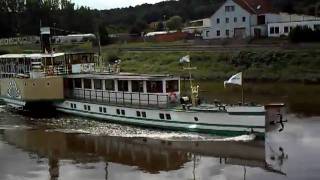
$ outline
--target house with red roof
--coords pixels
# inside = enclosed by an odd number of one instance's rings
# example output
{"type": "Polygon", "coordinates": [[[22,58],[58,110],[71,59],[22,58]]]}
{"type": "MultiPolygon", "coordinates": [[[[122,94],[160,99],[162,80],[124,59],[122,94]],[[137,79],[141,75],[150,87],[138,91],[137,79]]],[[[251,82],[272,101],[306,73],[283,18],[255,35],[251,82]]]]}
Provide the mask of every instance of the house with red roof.
{"type": "Polygon", "coordinates": [[[303,26],[307,26],[313,29],[320,28],[320,17],[301,15],[283,13],[275,11],[270,1],[268,0],[226,0],[214,14],[209,19],[205,26],[196,28],[198,31],[201,30],[203,39],[212,39],[233,38],[237,39],[267,37],[278,37],[282,35],[288,35],[290,31],[293,27],[301,25],[303,26]]]}

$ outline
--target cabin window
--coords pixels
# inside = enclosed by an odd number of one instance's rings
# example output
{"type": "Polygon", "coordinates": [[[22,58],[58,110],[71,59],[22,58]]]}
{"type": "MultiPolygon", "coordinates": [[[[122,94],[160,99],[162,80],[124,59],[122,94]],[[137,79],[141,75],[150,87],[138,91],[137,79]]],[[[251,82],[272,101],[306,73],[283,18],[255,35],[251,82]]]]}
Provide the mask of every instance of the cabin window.
{"type": "Polygon", "coordinates": [[[124,80],[118,80],[118,91],[128,91],[128,81],[124,80]]]}
{"type": "Polygon", "coordinates": [[[107,113],[107,109],[104,107],[103,109],[103,113],[107,113]]]}
{"type": "Polygon", "coordinates": [[[137,117],[141,117],[141,112],[140,111],[136,111],[136,113],[137,117]]]}
{"type": "Polygon", "coordinates": [[[102,109],[104,108],[100,107],[99,108],[99,112],[103,113],[102,112],[102,109]]]}
{"type": "Polygon", "coordinates": [[[72,102],[71,105],[72,110],[74,108],[72,102]]]}
{"type": "Polygon", "coordinates": [[[91,79],[84,79],[84,88],[87,89],[92,89],[91,79]]]}
{"type": "Polygon", "coordinates": [[[163,85],[162,81],[148,81],[147,84],[147,92],[150,93],[163,93],[163,88],[162,83],[163,85]]]}
{"type": "Polygon", "coordinates": [[[101,90],[102,90],[102,80],[96,79],[94,79],[94,89],[101,90]]]}
{"type": "Polygon", "coordinates": [[[124,115],[125,115],[125,110],[121,110],[121,114],[124,115]]]}
{"type": "Polygon", "coordinates": [[[146,112],[142,112],[142,117],[145,118],[146,118],[146,112]]]}
{"type": "Polygon", "coordinates": [[[84,105],[84,110],[87,110],[87,105],[84,105]]]}
{"type": "Polygon", "coordinates": [[[179,90],[179,81],[177,80],[169,80],[171,81],[166,81],[166,92],[178,92],[179,90]]]}
{"type": "Polygon", "coordinates": [[[132,92],[143,92],[143,81],[132,81],[132,92]]]}
{"type": "Polygon", "coordinates": [[[166,118],[167,120],[171,120],[171,115],[170,114],[166,114],[166,118]]]}
{"type": "Polygon", "coordinates": [[[88,111],[91,111],[91,106],[88,105],[87,107],[88,111]]]}
{"type": "Polygon", "coordinates": [[[160,113],[159,116],[161,120],[165,119],[165,117],[163,113],[160,113]]]}
{"type": "Polygon", "coordinates": [[[116,112],[119,116],[120,114],[120,109],[117,109],[116,112]]]}
{"type": "Polygon", "coordinates": [[[114,89],[115,86],[114,85],[114,80],[105,80],[105,89],[110,91],[114,91],[115,87],[114,89]]]}

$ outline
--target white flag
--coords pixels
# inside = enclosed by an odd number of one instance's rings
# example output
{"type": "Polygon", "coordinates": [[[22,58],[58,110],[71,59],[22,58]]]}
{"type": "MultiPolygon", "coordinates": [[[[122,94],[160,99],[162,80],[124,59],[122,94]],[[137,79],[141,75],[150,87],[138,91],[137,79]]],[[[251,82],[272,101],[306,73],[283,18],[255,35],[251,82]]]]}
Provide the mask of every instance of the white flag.
{"type": "Polygon", "coordinates": [[[190,55],[186,55],[188,56],[185,56],[180,59],[180,63],[190,63],[190,55]]]}
{"type": "Polygon", "coordinates": [[[227,84],[233,84],[240,85],[241,87],[242,83],[242,72],[239,73],[233,76],[227,81],[224,82],[224,83],[225,88],[227,84]]]}

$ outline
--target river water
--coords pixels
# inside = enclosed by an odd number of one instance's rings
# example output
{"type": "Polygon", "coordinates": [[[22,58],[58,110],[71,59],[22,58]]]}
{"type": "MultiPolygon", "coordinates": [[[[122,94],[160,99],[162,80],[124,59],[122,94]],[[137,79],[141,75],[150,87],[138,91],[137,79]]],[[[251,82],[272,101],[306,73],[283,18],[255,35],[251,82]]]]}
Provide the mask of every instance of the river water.
{"type": "MultiPolygon", "coordinates": [[[[255,102],[261,104],[273,102],[286,102],[288,109],[288,121],[284,131],[280,132],[276,129],[267,133],[265,141],[255,140],[253,136],[242,136],[230,138],[188,133],[153,130],[94,121],[89,119],[54,113],[47,115],[42,115],[38,112],[34,113],[19,113],[10,111],[4,107],[0,107],[0,180],[33,179],[75,179],[79,180],[92,179],[129,179],[133,180],[166,179],[228,180],[257,179],[261,180],[304,179],[320,179],[320,112],[319,108],[320,102],[320,86],[314,85],[290,84],[272,84],[246,84],[245,89],[245,98],[247,102],[255,102]]],[[[202,101],[211,102],[218,99],[225,102],[236,102],[241,100],[241,92],[240,88],[230,87],[225,90],[221,84],[202,82],[200,85],[202,101]]]]}

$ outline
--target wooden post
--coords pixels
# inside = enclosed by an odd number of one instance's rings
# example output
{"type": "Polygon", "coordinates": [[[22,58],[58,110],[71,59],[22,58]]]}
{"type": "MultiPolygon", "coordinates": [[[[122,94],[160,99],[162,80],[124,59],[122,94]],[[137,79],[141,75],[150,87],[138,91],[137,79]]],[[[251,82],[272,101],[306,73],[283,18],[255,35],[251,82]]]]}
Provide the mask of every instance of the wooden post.
{"type": "Polygon", "coordinates": [[[244,73],[242,73],[241,77],[242,75],[241,79],[241,83],[242,95],[242,104],[243,106],[245,102],[244,95],[244,73]]]}

